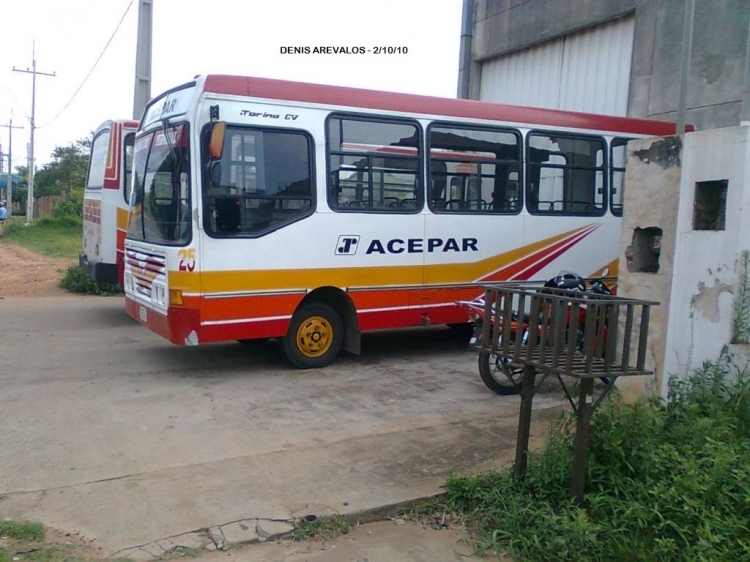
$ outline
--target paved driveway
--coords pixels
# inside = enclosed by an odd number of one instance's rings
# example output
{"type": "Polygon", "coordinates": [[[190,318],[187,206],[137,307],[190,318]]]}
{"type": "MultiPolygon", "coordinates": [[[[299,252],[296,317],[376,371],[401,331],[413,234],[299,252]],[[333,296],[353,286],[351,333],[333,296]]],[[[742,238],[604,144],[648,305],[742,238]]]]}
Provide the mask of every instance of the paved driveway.
{"type": "MultiPolygon", "coordinates": [[[[293,370],[286,363],[278,345],[216,344],[192,348],[173,346],[126,317],[122,298],[57,297],[0,300],[0,388],[0,517],[31,519],[96,541],[106,554],[160,554],[178,542],[206,544],[207,536],[233,543],[284,531],[295,516],[356,513],[439,493],[448,471],[470,472],[501,464],[514,455],[518,397],[497,397],[484,387],[476,370],[476,356],[446,328],[434,328],[366,335],[361,356],[344,355],[329,368],[310,371],[293,370]]],[[[551,390],[535,397],[536,416],[549,418],[562,406],[561,394],[551,390]]]]}

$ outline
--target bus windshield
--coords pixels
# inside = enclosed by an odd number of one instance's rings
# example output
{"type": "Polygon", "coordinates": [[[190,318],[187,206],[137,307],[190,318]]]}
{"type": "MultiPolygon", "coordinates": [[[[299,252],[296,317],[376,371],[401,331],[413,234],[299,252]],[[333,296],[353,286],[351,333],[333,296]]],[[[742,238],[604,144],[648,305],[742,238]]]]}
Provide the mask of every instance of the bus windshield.
{"type": "Polygon", "coordinates": [[[190,187],[187,126],[182,124],[147,133],[138,138],[135,143],[134,164],[133,168],[134,176],[130,216],[128,227],[128,237],[151,242],[180,245],[189,243],[191,238],[191,220],[190,187]]]}

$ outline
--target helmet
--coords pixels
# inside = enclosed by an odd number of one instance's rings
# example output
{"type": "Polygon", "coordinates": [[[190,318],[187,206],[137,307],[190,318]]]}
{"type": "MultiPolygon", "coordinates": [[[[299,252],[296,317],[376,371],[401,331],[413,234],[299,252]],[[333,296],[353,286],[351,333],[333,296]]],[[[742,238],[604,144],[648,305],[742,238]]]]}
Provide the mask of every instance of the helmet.
{"type": "Polygon", "coordinates": [[[573,273],[565,273],[552,278],[545,282],[544,287],[561,289],[571,291],[577,291],[586,292],[586,283],[584,279],[578,275],[573,273]]]}

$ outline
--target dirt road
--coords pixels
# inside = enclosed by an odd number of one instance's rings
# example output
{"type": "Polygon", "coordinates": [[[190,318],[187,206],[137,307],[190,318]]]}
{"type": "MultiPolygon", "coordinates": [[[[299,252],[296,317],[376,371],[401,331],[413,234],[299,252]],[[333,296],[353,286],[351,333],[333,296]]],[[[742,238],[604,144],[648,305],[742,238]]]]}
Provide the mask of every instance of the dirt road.
{"type": "Polygon", "coordinates": [[[70,294],[58,286],[60,280],[69,266],[75,265],[76,261],[42,256],[4,239],[0,239],[0,297],[41,297],[62,296],[70,294]]]}

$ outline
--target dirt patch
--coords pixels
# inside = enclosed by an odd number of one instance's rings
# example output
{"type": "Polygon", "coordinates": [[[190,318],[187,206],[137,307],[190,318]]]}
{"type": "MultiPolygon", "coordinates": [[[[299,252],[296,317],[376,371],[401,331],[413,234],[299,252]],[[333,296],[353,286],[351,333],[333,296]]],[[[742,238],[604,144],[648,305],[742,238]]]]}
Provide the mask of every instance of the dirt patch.
{"type": "Polygon", "coordinates": [[[71,295],[67,291],[59,287],[60,280],[71,265],[76,265],[75,261],[65,259],[48,257],[37,254],[4,239],[0,239],[0,298],[17,297],[42,297],[71,295]]]}

